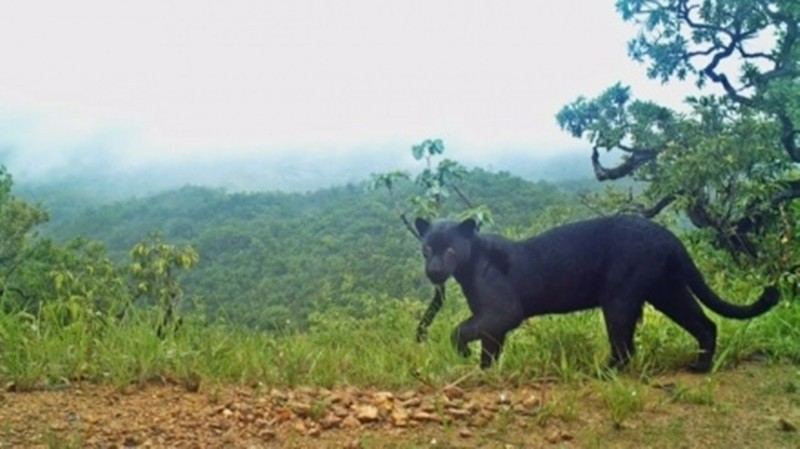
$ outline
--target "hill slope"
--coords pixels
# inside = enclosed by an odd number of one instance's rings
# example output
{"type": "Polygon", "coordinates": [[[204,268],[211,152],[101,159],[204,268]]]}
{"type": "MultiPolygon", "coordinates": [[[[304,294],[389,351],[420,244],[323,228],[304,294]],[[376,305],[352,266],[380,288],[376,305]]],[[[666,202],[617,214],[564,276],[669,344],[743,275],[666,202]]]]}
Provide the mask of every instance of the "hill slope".
{"type": "MultiPolygon", "coordinates": [[[[324,310],[331,306],[345,307],[355,315],[364,314],[370,303],[391,298],[428,297],[430,288],[421,273],[417,245],[414,239],[402,226],[385,191],[369,192],[363,183],[305,193],[228,193],[219,189],[189,186],[147,197],[87,208],[75,200],[56,195],[52,204],[45,199],[45,205],[54,211],[45,232],[62,242],[79,235],[104,242],[114,258],[123,261],[134,244],[154,232],[161,233],[169,242],[193,245],[201,255],[200,264],[184,279],[187,295],[199,299],[211,312],[222,312],[236,321],[269,329],[303,327],[310,312],[324,310]]],[[[490,205],[500,229],[526,229],[536,215],[550,206],[574,204],[576,197],[546,182],[532,183],[506,173],[494,173],[474,168],[462,187],[475,203],[490,205]]]]}

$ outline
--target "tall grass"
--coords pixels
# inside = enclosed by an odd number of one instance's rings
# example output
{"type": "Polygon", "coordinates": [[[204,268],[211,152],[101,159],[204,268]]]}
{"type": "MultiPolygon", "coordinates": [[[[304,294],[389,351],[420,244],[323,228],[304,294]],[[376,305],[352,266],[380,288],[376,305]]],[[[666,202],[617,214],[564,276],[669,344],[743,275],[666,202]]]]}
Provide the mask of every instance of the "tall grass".
{"type": "MultiPolygon", "coordinates": [[[[70,323],[54,322],[45,315],[38,316],[7,310],[0,314],[0,380],[19,389],[49,387],[79,380],[113,384],[122,387],[132,383],[166,380],[191,384],[234,383],[269,386],[314,385],[328,387],[343,385],[401,388],[423,385],[441,386],[458,381],[525,383],[548,377],[565,381],[596,377],[602,370],[609,351],[602,319],[597,311],[531,319],[510,335],[499,365],[485,373],[477,369],[479,347],[475,346],[472,359],[461,359],[450,346],[449,332],[468,314],[462,298],[454,293],[430,330],[428,341],[421,344],[413,340],[417,320],[425,305],[414,300],[389,300],[370,309],[377,311],[367,318],[357,319],[331,311],[313,317],[308,332],[280,335],[263,333],[231,323],[208,323],[197,317],[187,316],[182,326],[160,340],[154,331],[159,316],[152,310],[136,310],[121,321],[111,323],[90,316],[70,323]]],[[[755,354],[768,359],[800,363],[800,301],[785,301],[771,312],[748,323],[714,318],[720,325],[717,369],[724,369],[755,354]]],[[[648,308],[637,333],[638,352],[629,368],[638,376],[680,369],[693,358],[697,346],[691,337],[662,315],[648,308]]]]}

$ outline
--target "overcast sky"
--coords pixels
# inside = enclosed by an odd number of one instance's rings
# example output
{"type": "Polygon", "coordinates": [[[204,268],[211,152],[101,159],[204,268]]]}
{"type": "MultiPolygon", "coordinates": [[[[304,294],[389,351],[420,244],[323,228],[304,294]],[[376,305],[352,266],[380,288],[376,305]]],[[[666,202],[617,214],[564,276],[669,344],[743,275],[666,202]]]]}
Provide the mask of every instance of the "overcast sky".
{"type": "Polygon", "coordinates": [[[107,158],[131,161],[140,156],[160,158],[287,151],[403,151],[427,137],[443,137],[451,155],[510,149],[535,152],[561,151],[588,147],[559,129],[553,117],[562,106],[581,95],[594,96],[617,81],[632,85],[637,98],[650,98],[675,107],[686,94],[688,87],[646,80],[645,68],[627,58],[626,43],[636,31],[616,14],[613,0],[513,0],[491,1],[441,0],[284,0],[199,0],[67,1],[5,0],[0,5],[0,157],[16,154],[14,163],[59,164],[101,151],[107,158]]]}

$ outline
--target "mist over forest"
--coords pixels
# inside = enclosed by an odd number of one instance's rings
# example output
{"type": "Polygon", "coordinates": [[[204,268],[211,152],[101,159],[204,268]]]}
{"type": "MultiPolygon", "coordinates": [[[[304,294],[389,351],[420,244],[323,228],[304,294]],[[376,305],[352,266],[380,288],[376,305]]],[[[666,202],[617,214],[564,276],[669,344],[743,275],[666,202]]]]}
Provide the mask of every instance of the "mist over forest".
{"type": "MultiPolygon", "coordinates": [[[[398,169],[413,171],[421,168],[407,150],[332,152],[316,152],[268,153],[244,155],[229,155],[222,153],[213,156],[157,161],[143,159],[133,163],[117,155],[91,150],[71,156],[43,157],[24,156],[9,150],[0,152],[0,159],[14,177],[16,191],[26,199],[51,204],[54,196],[80,196],[101,203],[146,196],[188,185],[219,188],[232,192],[280,191],[289,192],[305,192],[366,181],[371,174],[398,169]]],[[[492,154],[469,154],[448,156],[468,167],[482,168],[491,171],[506,171],[527,180],[553,182],[588,178],[592,176],[588,152],[565,152],[558,154],[540,154],[517,151],[502,151],[492,154]]]]}

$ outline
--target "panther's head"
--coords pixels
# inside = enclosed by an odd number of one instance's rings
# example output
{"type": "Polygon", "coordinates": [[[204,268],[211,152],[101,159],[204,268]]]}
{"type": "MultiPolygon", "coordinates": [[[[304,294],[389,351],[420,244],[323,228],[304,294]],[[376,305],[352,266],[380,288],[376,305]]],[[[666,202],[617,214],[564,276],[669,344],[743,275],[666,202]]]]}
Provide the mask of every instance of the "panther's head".
{"type": "Polygon", "coordinates": [[[415,226],[421,238],[423,254],[425,261],[425,272],[430,281],[435,284],[442,284],[470,259],[472,248],[472,241],[477,228],[476,222],[472,219],[468,219],[461,222],[447,221],[440,221],[432,223],[422,218],[416,218],[415,226]]]}

